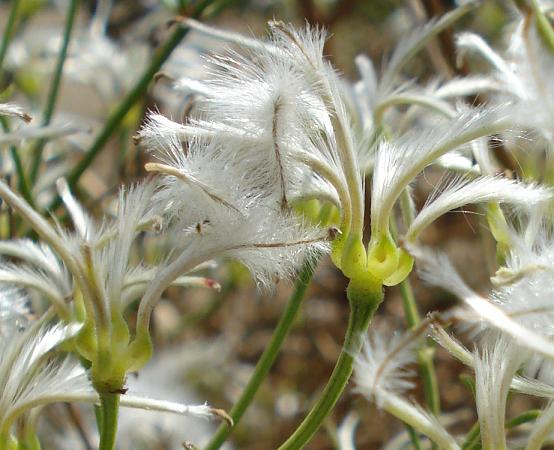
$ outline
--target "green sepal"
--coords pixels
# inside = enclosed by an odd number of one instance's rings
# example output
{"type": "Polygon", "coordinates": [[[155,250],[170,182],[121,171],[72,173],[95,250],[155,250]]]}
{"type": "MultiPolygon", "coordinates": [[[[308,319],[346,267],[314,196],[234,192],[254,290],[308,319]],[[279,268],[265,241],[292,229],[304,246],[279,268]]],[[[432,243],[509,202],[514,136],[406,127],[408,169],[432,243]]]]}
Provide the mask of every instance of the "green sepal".
{"type": "Polygon", "coordinates": [[[382,280],[386,279],[392,276],[398,268],[399,262],[399,251],[391,235],[388,233],[380,233],[372,236],[369,245],[367,267],[369,272],[376,278],[382,280]]]}
{"type": "Polygon", "coordinates": [[[111,329],[112,355],[117,358],[125,353],[129,345],[130,339],[130,333],[129,328],[121,313],[113,308],[111,314],[112,320],[111,329]]]}
{"type": "Polygon", "coordinates": [[[489,228],[493,236],[497,243],[497,259],[500,265],[503,265],[506,256],[509,252],[512,246],[512,240],[509,233],[509,226],[503,212],[498,203],[489,203],[487,209],[486,217],[489,228]]]}
{"type": "Polygon", "coordinates": [[[399,254],[399,259],[397,268],[395,272],[385,279],[383,280],[383,284],[387,286],[394,286],[400,283],[406,279],[411,272],[413,268],[414,261],[413,257],[409,254],[403,249],[400,249],[399,254]]]}
{"type": "Polygon", "coordinates": [[[360,235],[350,234],[347,239],[342,250],[341,266],[340,266],[343,273],[346,277],[352,279],[352,278],[363,277],[367,270],[367,256],[365,248],[360,235]]]}
{"type": "Polygon", "coordinates": [[[75,338],[74,341],[77,352],[81,357],[91,362],[94,360],[96,354],[97,348],[97,344],[95,332],[95,327],[93,321],[87,320],[75,338]]]}
{"type": "Polygon", "coordinates": [[[342,260],[343,250],[345,243],[347,239],[347,232],[342,234],[338,234],[336,238],[332,241],[331,246],[331,252],[330,256],[333,263],[338,269],[342,269],[342,260]]]}
{"type": "Polygon", "coordinates": [[[8,432],[4,433],[0,433],[0,450],[18,450],[18,443],[16,439],[8,432]]]}
{"type": "Polygon", "coordinates": [[[138,330],[135,338],[128,347],[126,354],[126,358],[129,371],[136,371],[142,369],[146,363],[150,360],[153,352],[153,345],[152,340],[148,332],[138,330]]]}

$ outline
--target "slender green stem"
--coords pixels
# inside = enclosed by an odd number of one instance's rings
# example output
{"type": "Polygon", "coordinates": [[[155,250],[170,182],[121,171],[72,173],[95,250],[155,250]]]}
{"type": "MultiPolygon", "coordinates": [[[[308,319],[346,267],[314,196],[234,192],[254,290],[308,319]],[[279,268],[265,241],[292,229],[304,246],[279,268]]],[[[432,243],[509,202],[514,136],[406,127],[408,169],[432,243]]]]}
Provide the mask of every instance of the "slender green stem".
{"type": "Polygon", "coordinates": [[[363,341],[362,336],[366,332],[373,314],[383,299],[383,294],[381,286],[368,287],[361,283],[351,289],[354,280],[350,281],[348,293],[350,308],[349,320],[342,351],[334,369],[322,394],[307,416],[295,431],[278,450],[301,450],[308,443],[332,410],[345,388],[353,369],[354,360],[361,350],[363,341]]]}
{"type": "MultiPolygon", "coordinates": [[[[20,3],[20,0],[12,0],[11,5],[10,12],[0,46],[0,75],[1,73],[4,60],[15,31],[18,15],[20,3]]],[[[32,199],[29,187],[26,181],[21,160],[15,146],[10,146],[9,150],[18,176],[18,188],[27,201],[32,204],[32,199]]],[[[2,128],[5,132],[9,132],[9,125],[6,118],[2,116],[1,121],[2,128]]]]}
{"type": "MultiPolygon", "coordinates": [[[[67,14],[64,27],[62,43],[51,82],[42,117],[42,125],[45,126],[50,124],[52,118],[59,92],[65,62],[77,11],[78,10],[79,0],[71,0],[67,14]]],[[[32,158],[33,158],[29,177],[32,184],[36,179],[37,175],[42,159],[42,155],[43,149],[47,141],[44,138],[36,141],[31,151],[32,158]]]]}
{"type": "Polygon", "coordinates": [[[114,450],[117,431],[118,419],[118,414],[120,397],[120,393],[101,393],[100,397],[102,412],[102,421],[99,448],[99,450],[114,450]]]}
{"type": "MultiPolygon", "coordinates": [[[[462,450],[481,450],[480,427],[479,422],[476,422],[469,431],[462,445],[462,450]]],[[[507,429],[511,429],[523,424],[534,421],[540,416],[541,412],[540,410],[529,410],[506,422],[505,427],[507,429]]]]}
{"type": "Polygon", "coordinates": [[[535,15],[535,21],[538,31],[542,38],[544,43],[548,48],[550,52],[554,52],[554,30],[547,17],[541,7],[540,3],[536,0],[531,0],[531,7],[535,15]]]}
{"type": "MultiPolygon", "coordinates": [[[[433,358],[434,351],[433,347],[427,345],[419,350],[418,357],[419,369],[421,373],[423,381],[426,402],[431,412],[437,416],[440,414],[440,397],[436,373],[434,369],[433,358]]],[[[421,320],[411,285],[408,278],[400,284],[400,290],[403,301],[404,308],[408,325],[412,328],[418,326],[421,320]]]]}
{"type": "MultiPolygon", "coordinates": [[[[430,345],[426,345],[418,351],[418,360],[419,368],[423,381],[425,400],[431,412],[437,416],[440,414],[440,395],[437,378],[433,363],[434,349],[430,345]]],[[[421,322],[421,318],[409,278],[399,284],[401,296],[403,301],[403,307],[407,323],[410,328],[416,328],[421,322]]],[[[400,205],[405,225],[409,226],[413,218],[407,197],[409,195],[405,189],[402,195],[400,205]]],[[[396,221],[393,216],[391,219],[391,228],[395,238],[397,234],[397,226],[396,221]]],[[[421,443],[413,441],[415,448],[421,443]]],[[[436,450],[436,444],[432,443],[432,447],[436,450]]]]}
{"type": "Polygon", "coordinates": [[[412,426],[408,425],[406,425],[407,431],[415,450],[423,450],[422,444],[421,444],[418,433],[417,432],[412,426]]]}
{"type": "Polygon", "coordinates": [[[308,285],[309,285],[315,269],[315,265],[309,262],[305,262],[299,274],[295,285],[294,290],[266,348],[258,361],[254,371],[250,378],[239,399],[230,412],[234,424],[232,428],[225,425],[221,425],[204,450],[216,450],[224,443],[231,431],[235,428],[253,399],[263,381],[266,377],[278,354],[286,337],[291,329],[304,298],[308,285]]]}
{"type": "MultiPolygon", "coordinates": [[[[10,154],[13,161],[14,165],[18,178],[18,188],[22,195],[28,203],[32,206],[34,204],[31,191],[29,187],[21,159],[19,156],[18,149],[13,145],[9,147],[10,154]]],[[[0,119],[0,123],[4,132],[9,132],[10,128],[8,120],[3,115],[0,119]]]]}
{"type": "MultiPolygon", "coordinates": [[[[434,351],[432,347],[426,345],[418,351],[418,358],[419,370],[423,380],[424,394],[426,402],[431,412],[437,416],[440,412],[440,398],[438,384],[433,362],[433,355],[434,351]]],[[[410,328],[414,328],[422,321],[419,313],[409,278],[399,284],[406,320],[410,328]]],[[[415,448],[421,447],[418,435],[414,435],[418,439],[414,441],[414,436],[410,434],[415,448]]],[[[437,449],[436,444],[432,442],[432,448],[437,449]]]]}
{"type": "MultiPolygon", "coordinates": [[[[163,46],[158,49],[153,56],[150,63],[137,83],[108,118],[104,127],[96,138],[86,154],[68,176],[69,187],[74,188],[81,176],[92,163],[103,149],[112,135],[122,122],[129,111],[143,96],[150,82],[161,67],[188,32],[190,29],[177,26],[163,46]]],[[[58,195],[49,207],[52,211],[60,205],[61,200],[58,195]]],[[[198,11],[196,16],[202,11],[198,11]]]]}
{"type": "Polygon", "coordinates": [[[20,2],[22,1],[18,0],[12,0],[11,5],[10,12],[4,33],[2,39],[0,46],[0,75],[3,64],[6,55],[12,38],[14,34],[15,27],[17,20],[20,2]]]}

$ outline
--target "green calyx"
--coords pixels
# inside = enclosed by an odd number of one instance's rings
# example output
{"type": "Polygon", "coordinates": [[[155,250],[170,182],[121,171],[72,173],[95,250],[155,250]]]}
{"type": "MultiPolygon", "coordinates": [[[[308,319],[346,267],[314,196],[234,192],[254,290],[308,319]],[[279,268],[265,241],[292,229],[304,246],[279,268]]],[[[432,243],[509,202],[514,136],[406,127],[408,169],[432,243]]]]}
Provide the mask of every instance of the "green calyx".
{"type": "Polygon", "coordinates": [[[152,354],[152,342],[148,331],[139,332],[132,341],[128,325],[120,311],[115,308],[111,310],[111,318],[109,329],[99,329],[93,320],[85,320],[83,326],[73,342],[80,356],[91,363],[91,376],[95,389],[100,393],[117,393],[123,389],[127,372],[140,370],[149,360],[152,354]]]}
{"type": "Polygon", "coordinates": [[[399,249],[398,258],[398,264],[396,270],[389,276],[383,280],[383,284],[387,286],[394,286],[400,283],[406,279],[411,272],[413,268],[414,260],[412,256],[407,253],[404,249],[399,249]]]}
{"type": "Polygon", "coordinates": [[[390,233],[376,233],[371,239],[368,248],[368,271],[376,278],[381,279],[384,285],[389,286],[397,285],[405,279],[413,269],[413,258],[405,250],[398,247],[394,241],[390,233]]]}
{"type": "Polygon", "coordinates": [[[389,233],[375,234],[370,241],[367,253],[360,234],[341,234],[333,241],[332,246],[331,258],[335,265],[340,268],[345,276],[352,280],[379,280],[379,285],[394,286],[403,281],[413,269],[413,258],[404,249],[398,248],[392,237],[389,233]]]}
{"type": "Polygon", "coordinates": [[[131,343],[128,348],[127,357],[130,371],[135,371],[141,369],[151,358],[153,351],[153,343],[150,334],[146,331],[138,330],[134,340],[131,343]]]}
{"type": "Polygon", "coordinates": [[[368,248],[368,269],[374,277],[383,280],[392,276],[398,268],[399,262],[399,251],[391,235],[388,233],[379,233],[372,236],[368,248]]]}
{"type": "Polygon", "coordinates": [[[362,277],[367,273],[367,256],[361,235],[350,234],[347,238],[342,249],[341,260],[340,267],[345,276],[351,279],[362,277]]]}

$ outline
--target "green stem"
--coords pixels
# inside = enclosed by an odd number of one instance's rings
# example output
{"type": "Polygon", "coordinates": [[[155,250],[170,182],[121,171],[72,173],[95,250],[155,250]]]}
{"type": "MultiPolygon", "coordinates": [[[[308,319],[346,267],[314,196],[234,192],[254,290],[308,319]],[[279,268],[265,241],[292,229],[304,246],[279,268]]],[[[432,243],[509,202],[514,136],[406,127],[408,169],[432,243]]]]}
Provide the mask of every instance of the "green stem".
{"type": "MultiPolygon", "coordinates": [[[[418,351],[418,362],[419,368],[423,381],[425,400],[431,412],[437,417],[440,413],[440,395],[437,378],[433,363],[434,349],[429,345],[425,345],[418,351]]],[[[407,323],[410,328],[416,328],[421,322],[421,318],[409,278],[406,278],[399,286],[403,303],[403,307],[407,323]]],[[[400,207],[406,228],[410,225],[413,220],[413,216],[409,203],[408,192],[404,190],[401,197],[400,207]]],[[[391,218],[391,229],[395,239],[398,233],[396,221],[394,217],[391,218]]],[[[418,438],[416,443],[412,438],[415,447],[422,446],[418,438]]],[[[434,442],[432,448],[437,448],[434,442]]]]}
{"type": "Polygon", "coordinates": [[[537,0],[531,0],[531,7],[535,15],[535,21],[538,31],[542,38],[544,43],[548,48],[551,53],[554,53],[554,31],[548,19],[537,0]]]}
{"type": "MultiPolygon", "coordinates": [[[[76,15],[78,8],[79,0],[71,0],[65,21],[62,44],[59,53],[50,87],[42,117],[42,125],[45,126],[49,125],[52,118],[59,92],[63,70],[66,59],[72,31],[76,15]]],[[[31,151],[31,154],[33,158],[29,178],[32,184],[35,180],[42,160],[42,155],[43,149],[47,141],[44,138],[36,141],[31,151]]]]}
{"type": "MultiPolygon", "coordinates": [[[[427,345],[419,350],[418,357],[419,369],[421,373],[423,381],[425,398],[431,412],[438,417],[440,413],[440,396],[437,378],[433,362],[433,357],[434,351],[433,347],[427,345]]],[[[410,328],[417,327],[421,322],[421,318],[417,309],[417,305],[409,279],[407,279],[400,284],[400,290],[403,302],[407,322],[410,328]]]]}
{"type": "MultiPolygon", "coordinates": [[[[22,195],[28,203],[33,207],[34,203],[29,185],[26,178],[22,162],[19,156],[18,150],[15,146],[11,145],[9,148],[10,154],[13,161],[14,165],[18,178],[18,188],[22,195]]],[[[0,123],[4,132],[9,132],[10,128],[9,123],[6,117],[0,117],[0,123]]]]}
{"type": "Polygon", "coordinates": [[[114,450],[117,431],[118,419],[118,414],[120,397],[120,393],[101,393],[100,397],[102,412],[102,421],[100,439],[99,450],[114,450]]]}
{"type": "MultiPolygon", "coordinates": [[[[188,32],[190,29],[177,26],[172,33],[164,45],[157,50],[153,56],[149,65],[134,87],[122,101],[116,109],[109,117],[105,125],[89,149],[86,154],[68,176],[68,181],[70,188],[74,188],[81,176],[96,158],[125,117],[129,111],[143,96],[150,82],[161,67],[188,32]]],[[[55,209],[61,204],[61,200],[58,195],[49,207],[50,211],[55,209]]],[[[201,11],[194,15],[197,16],[201,11]]]]}
{"type": "MultiPolygon", "coordinates": [[[[440,411],[440,398],[437,380],[433,362],[433,348],[426,345],[418,351],[418,363],[423,382],[425,400],[431,412],[437,416],[440,411]]],[[[421,320],[409,278],[399,284],[407,324],[410,328],[414,328],[418,326],[421,320]]],[[[421,443],[419,437],[416,433],[410,433],[410,437],[415,448],[421,447],[421,443]]],[[[434,450],[438,449],[434,441],[431,445],[434,450]]]]}
{"type": "Polygon", "coordinates": [[[423,450],[423,448],[417,432],[412,426],[408,425],[406,425],[407,431],[415,450],[423,450]]]}
{"type": "MultiPolygon", "coordinates": [[[[479,422],[476,422],[469,431],[462,445],[462,450],[481,450],[480,427],[479,422]]],[[[529,410],[506,422],[505,427],[507,429],[511,429],[523,424],[534,421],[539,417],[542,411],[540,410],[529,410]]]]}
{"type": "Polygon", "coordinates": [[[232,428],[225,425],[221,425],[204,450],[216,450],[224,443],[228,436],[238,423],[249,406],[263,381],[266,377],[278,354],[285,338],[291,329],[313,275],[315,268],[314,263],[306,262],[303,266],[296,281],[293,293],[274,331],[270,341],[257,363],[256,367],[239,399],[230,412],[234,424],[232,428]]]}
{"type": "Polygon", "coordinates": [[[17,19],[19,7],[21,0],[12,0],[11,5],[10,12],[6,26],[0,46],[0,75],[3,63],[13,36],[17,19]]]}
{"type": "Polygon", "coordinates": [[[301,450],[308,443],[327,417],[343,392],[352,373],[354,361],[361,349],[363,341],[362,337],[366,332],[375,311],[383,299],[382,286],[369,286],[363,282],[351,280],[348,289],[350,308],[349,320],[342,351],[325,388],[321,396],[304,420],[295,431],[278,450],[301,450]]]}

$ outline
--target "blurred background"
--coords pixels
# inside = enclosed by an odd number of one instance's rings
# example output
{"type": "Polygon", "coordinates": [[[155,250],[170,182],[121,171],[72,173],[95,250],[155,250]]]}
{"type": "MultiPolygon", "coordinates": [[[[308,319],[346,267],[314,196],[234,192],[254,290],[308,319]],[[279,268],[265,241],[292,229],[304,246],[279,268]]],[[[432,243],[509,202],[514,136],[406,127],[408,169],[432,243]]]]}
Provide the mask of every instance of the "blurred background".
{"type": "MultiPolygon", "coordinates": [[[[217,27],[255,36],[265,36],[267,20],[277,19],[300,26],[305,23],[326,28],[329,38],[324,52],[349,83],[358,78],[353,58],[362,53],[368,55],[379,68],[400,37],[416,26],[453,8],[452,0],[219,0],[212,1],[158,0],[84,1],[77,2],[76,19],[59,94],[50,122],[75,127],[79,132],[65,135],[43,146],[46,163],[30,187],[39,204],[47,207],[52,200],[51,184],[59,176],[72,173],[122,100],[126,97],[172,32],[167,21],[177,15],[190,16],[203,9],[198,19],[217,27]]],[[[270,291],[259,291],[243,267],[227,261],[210,270],[209,276],[221,283],[221,291],[171,288],[155,312],[154,328],[156,359],[144,372],[129,380],[130,386],[169,399],[208,403],[229,410],[238,397],[268,341],[291,292],[291,286],[283,282],[270,291]]],[[[239,427],[232,434],[229,448],[252,449],[275,449],[296,427],[326,382],[339,353],[347,318],[346,281],[327,259],[321,261],[297,321],[273,368],[239,427]]],[[[184,119],[194,106],[194,97],[174,88],[171,77],[177,74],[193,79],[206,77],[203,56],[226,45],[191,31],[184,37],[145,92],[123,118],[78,181],[78,197],[96,214],[113,209],[113,197],[119,186],[144,177],[143,165],[149,158],[132,140],[147,110],[158,110],[175,120],[184,119]]],[[[70,1],[20,0],[11,45],[1,56],[0,101],[8,99],[25,105],[38,122],[42,120],[70,1]]],[[[424,242],[444,248],[471,286],[487,287],[491,266],[483,249],[494,249],[482,232],[478,209],[452,213],[437,221],[425,234],[424,242]]],[[[434,40],[435,51],[422,51],[409,68],[414,78],[424,81],[467,73],[470,67],[457,65],[453,39],[456,29],[470,29],[499,44],[511,9],[503,2],[491,0],[434,40]],[[432,58],[438,50],[443,58],[432,58]]],[[[355,437],[358,450],[381,448],[405,428],[369,405],[361,396],[347,390],[328,422],[311,443],[310,449],[334,449],[337,429],[346,419],[360,418],[355,437]]],[[[217,424],[194,422],[154,413],[142,415],[122,411],[122,446],[134,435],[145,433],[144,449],[178,449],[185,440],[201,446],[215,430],[217,424]]],[[[475,421],[470,392],[458,378],[464,369],[439,350],[436,359],[446,420],[466,431],[475,421]]],[[[89,411],[59,404],[42,426],[52,439],[51,448],[86,449],[95,426],[89,411]]],[[[390,288],[373,326],[393,330],[405,327],[401,298],[396,288],[390,288]]],[[[454,299],[418,283],[412,276],[421,313],[452,306],[454,299]]],[[[442,174],[437,170],[428,170],[414,189],[425,199],[442,174]]],[[[13,2],[0,1],[0,33],[5,33],[13,2]]],[[[4,176],[9,177],[16,168],[2,152],[4,176]]],[[[142,257],[147,260],[157,257],[145,239],[142,257]]]]}

